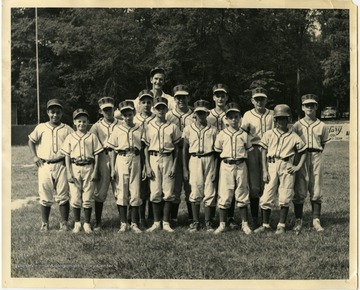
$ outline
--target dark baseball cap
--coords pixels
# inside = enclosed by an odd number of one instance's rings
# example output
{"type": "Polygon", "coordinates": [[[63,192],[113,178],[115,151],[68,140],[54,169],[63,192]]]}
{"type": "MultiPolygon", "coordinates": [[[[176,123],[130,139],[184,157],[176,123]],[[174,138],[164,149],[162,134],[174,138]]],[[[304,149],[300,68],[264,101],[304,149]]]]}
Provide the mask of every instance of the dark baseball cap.
{"type": "Polygon", "coordinates": [[[146,90],[142,90],[138,95],[139,100],[140,100],[144,97],[147,96],[153,99],[154,95],[153,97],[153,94],[151,90],[144,89],[146,90]]]}
{"type": "Polygon", "coordinates": [[[155,108],[157,106],[162,105],[166,105],[164,106],[168,107],[168,102],[166,98],[160,97],[155,97],[154,100],[153,107],[155,108]]]}
{"type": "Polygon", "coordinates": [[[153,77],[156,73],[160,73],[165,75],[165,70],[163,68],[159,67],[157,67],[153,68],[150,72],[150,76],[153,77]]]}
{"type": "Polygon", "coordinates": [[[225,111],[227,115],[229,111],[230,112],[232,111],[241,113],[240,108],[240,107],[237,103],[231,102],[232,103],[228,103],[225,107],[225,111]]]}
{"type": "Polygon", "coordinates": [[[132,100],[127,100],[120,102],[118,106],[120,111],[120,112],[127,109],[134,110],[135,110],[134,103],[132,100]]]}
{"type": "Polygon", "coordinates": [[[52,106],[57,106],[61,108],[63,108],[63,106],[62,102],[58,99],[50,99],[47,103],[47,109],[52,106]]]}
{"type": "Polygon", "coordinates": [[[89,117],[89,115],[87,111],[85,109],[79,108],[80,109],[76,109],[73,113],[73,119],[74,119],[80,115],[87,115],[85,116],[89,117]]]}
{"type": "Polygon", "coordinates": [[[213,86],[212,91],[213,89],[213,94],[217,92],[223,92],[227,94],[228,94],[229,90],[227,86],[224,84],[217,84],[213,86]]]}

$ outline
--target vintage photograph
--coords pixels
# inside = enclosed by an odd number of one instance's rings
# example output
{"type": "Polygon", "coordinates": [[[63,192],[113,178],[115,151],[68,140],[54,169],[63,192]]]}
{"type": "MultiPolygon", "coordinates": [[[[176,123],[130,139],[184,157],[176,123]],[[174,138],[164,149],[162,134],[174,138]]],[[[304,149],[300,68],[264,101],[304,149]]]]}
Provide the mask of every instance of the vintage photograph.
{"type": "Polygon", "coordinates": [[[3,208],[3,215],[9,215],[9,232],[3,231],[3,238],[9,238],[8,265],[4,265],[7,256],[3,254],[3,266],[9,269],[3,280],[14,283],[20,278],[50,279],[72,278],[65,287],[80,287],[74,278],[126,280],[126,287],[151,287],[151,281],[162,279],[161,287],[192,287],[203,281],[210,289],[230,279],[238,289],[260,287],[247,282],[283,281],[289,283],[300,280],[307,286],[325,280],[322,288],[356,288],[354,257],[351,253],[357,254],[357,192],[350,180],[351,160],[356,163],[358,144],[351,141],[356,128],[357,109],[356,84],[357,61],[352,54],[357,34],[353,10],[357,9],[351,2],[328,9],[321,7],[185,7],[60,7],[16,6],[2,12],[10,12],[8,29],[9,43],[8,91],[9,99],[6,103],[11,136],[8,155],[3,157],[3,162],[9,162],[9,175],[8,208],[3,208]],[[138,278],[146,284],[137,284],[138,278]]]}

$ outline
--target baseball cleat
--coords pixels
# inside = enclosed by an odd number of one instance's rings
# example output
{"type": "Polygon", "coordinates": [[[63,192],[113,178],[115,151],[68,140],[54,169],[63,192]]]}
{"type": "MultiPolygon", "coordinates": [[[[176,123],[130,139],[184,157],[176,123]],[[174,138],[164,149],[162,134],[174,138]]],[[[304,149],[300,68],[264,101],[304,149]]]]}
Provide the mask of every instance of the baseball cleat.
{"type": "Polygon", "coordinates": [[[40,229],[40,232],[48,232],[49,231],[49,227],[48,224],[43,222],[40,229]]]}
{"type": "Polygon", "coordinates": [[[293,230],[295,231],[296,235],[298,235],[302,229],[302,219],[296,219],[295,224],[293,230]]]}
{"type": "Polygon", "coordinates": [[[146,219],[140,219],[139,226],[140,224],[140,229],[144,230],[147,229],[147,224],[145,220],[146,219]]]}
{"type": "Polygon", "coordinates": [[[90,234],[94,232],[92,231],[90,223],[84,223],[83,227],[84,231],[86,234],[90,234]]]}
{"type": "Polygon", "coordinates": [[[285,227],[281,226],[277,226],[277,228],[275,234],[280,235],[281,234],[285,234],[285,227]]]}
{"type": "Polygon", "coordinates": [[[246,235],[250,235],[252,232],[252,231],[248,225],[248,223],[242,223],[242,230],[246,235]]]}
{"type": "Polygon", "coordinates": [[[320,219],[319,218],[315,218],[314,220],[313,218],[313,225],[314,229],[318,232],[320,232],[324,231],[324,229],[321,225],[320,223],[320,219]]]}
{"type": "Polygon", "coordinates": [[[100,232],[101,230],[101,225],[102,227],[101,221],[100,223],[96,223],[93,230],[95,232],[100,232]]]}
{"type": "Polygon", "coordinates": [[[234,222],[236,221],[232,218],[230,218],[228,222],[228,226],[230,230],[237,230],[239,229],[239,225],[234,222]]]}
{"type": "Polygon", "coordinates": [[[267,233],[271,232],[271,228],[270,227],[266,227],[262,225],[263,226],[261,226],[254,230],[254,233],[257,234],[263,233],[267,233]]]}
{"type": "Polygon", "coordinates": [[[59,231],[62,232],[68,231],[68,227],[67,222],[60,222],[60,226],[59,231]]]}
{"type": "Polygon", "coordinates": [[[74,227],[72,231],[72,232],[76,234],[80,232],[81,230],[81,222],[75,222],[74,227]]]}
{"type": "Polygon", "coordinates": [[[174,232],[174,231],[170,226],[169,222],[163,222],[163,230],[170,233],[174,232]]]}
{"type": "Polygon", "coordinates": [[[132,232],[137,233],[135,234],[139,234],[143,232],[141,231],[136,223],[132,223],[130,228],[132,232]]]}
{"type": "Polygon", "coordinates": [[[205,227],[206,225],[206,231],[209,232],[214,232],[214,227],[213,229],[212,222],[211,221],[207,221],[205,227]]]}
{"type": "Polygon", "coordinates": [[[123,233],[129,230],[129,224],[127,223],[121,223],[120,228],[118,232],[119,233],[123,233]]]}
{"type": "Polygon", "coordinates": [[[188,229],[189,232],[196,232],[200,230],[200,226],[199,222],[194,222],[191,224],[190,225],[188,229]]]}
{"type": "Polygon", "coordinates": [[[153,232],[161,230],[161,227],[160,222],[154,222],[152,226],[148,229],[147,228],[146,232],[153,232]]]}
{"type": "Polygon", "coordinates": [[[215,235],[220,234],[226,231],[226,227],[224,223],[220,223],[219,227],[214,231],[214,233],[215,235]]]}

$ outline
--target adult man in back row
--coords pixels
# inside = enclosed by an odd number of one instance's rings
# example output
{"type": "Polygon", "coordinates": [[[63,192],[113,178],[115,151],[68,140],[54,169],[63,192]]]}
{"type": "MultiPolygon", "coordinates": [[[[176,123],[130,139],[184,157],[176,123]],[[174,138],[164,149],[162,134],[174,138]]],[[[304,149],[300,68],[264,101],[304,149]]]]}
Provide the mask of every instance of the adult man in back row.
{"type": "MultiPolygon", "coordinates": [[[[167,94],[163,92],[163,86],[165,83],[165,72],[164,68],[156,67],[150,71],[150,82],[152,85],[152,89],[151,89],[154,98],[158,97],[162,97],[168,100],[168,109],[170,110],[174,108],[176,104],[174,98],[170,95],[167,94]]],[[[139,97],[137,97],[134,101],[134,105],[137,111],[138,111],[139,107],[139,97]]]]}

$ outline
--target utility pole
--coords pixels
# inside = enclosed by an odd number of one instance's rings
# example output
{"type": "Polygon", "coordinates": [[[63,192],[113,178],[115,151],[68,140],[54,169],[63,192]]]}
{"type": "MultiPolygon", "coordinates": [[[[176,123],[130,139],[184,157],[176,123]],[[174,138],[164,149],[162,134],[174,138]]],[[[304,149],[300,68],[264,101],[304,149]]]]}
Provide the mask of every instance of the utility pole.
{"type": "Polygon", "coordinates": [[[35,8],[35,26],[36,44],[36,71],[37,89],[37,109],[38,125],[40,122],[40,106],[39,81],[39,74],[38,57],[38,33],[37,16],[37,8],[35,8]]]}

